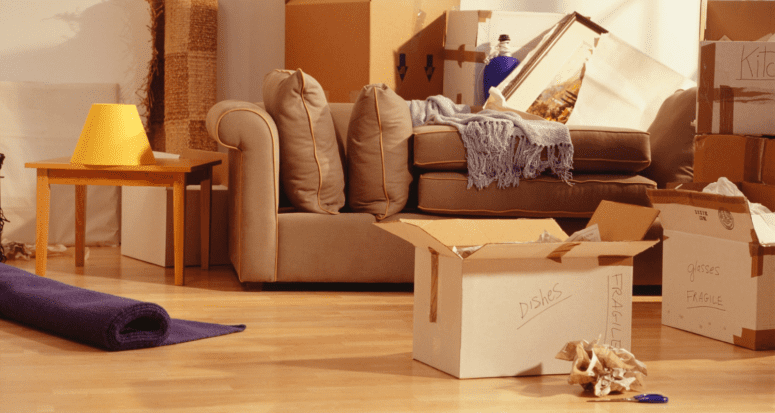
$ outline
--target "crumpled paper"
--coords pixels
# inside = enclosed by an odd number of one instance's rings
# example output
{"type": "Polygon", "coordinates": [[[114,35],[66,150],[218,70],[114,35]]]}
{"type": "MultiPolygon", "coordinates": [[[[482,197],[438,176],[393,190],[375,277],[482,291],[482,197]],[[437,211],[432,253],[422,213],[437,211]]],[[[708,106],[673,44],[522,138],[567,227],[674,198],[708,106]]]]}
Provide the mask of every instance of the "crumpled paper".
{"type": "MultiPolygon", "coordinates": [[[[565,242],[577,242],[581,241],[592,242],[600,242],[601,240],[599,228],[597,224],[594,224],[590,226],[575,232],[564,241],[565,242]]],[[[548,243],[563,242],[562,240],[545,230],[535,242],[540,243],[548,243]]]]}
{"type": "Polygon", "coordinates": [[[636,359],[634,355],[625,349],[617,348],[607,344],[597,344],[598,340],[591,342],[583,340],[568,342],[556,356],[557,359],[572,361],[571,373],[568,380],[569,384],[579,384],[587,391],[591,391],[598,397],[603,397],[612,392],[639,391],[644,390],[644,378],[647,374],[647,369],[645,364],[636,359]]]}
{"type": "MultiPolygon", "coordinates": [[[[726,196],[745,197],[745,196],[739,188],[726,177],[720,177],[716,182],[708,184],[701,192],[707,193],[718,194],[726,196]]],[[[749,209],[752,215],[763,215],[773,213],[766,207],[759,203],[753,203],[748,200],[749,209]]]]}

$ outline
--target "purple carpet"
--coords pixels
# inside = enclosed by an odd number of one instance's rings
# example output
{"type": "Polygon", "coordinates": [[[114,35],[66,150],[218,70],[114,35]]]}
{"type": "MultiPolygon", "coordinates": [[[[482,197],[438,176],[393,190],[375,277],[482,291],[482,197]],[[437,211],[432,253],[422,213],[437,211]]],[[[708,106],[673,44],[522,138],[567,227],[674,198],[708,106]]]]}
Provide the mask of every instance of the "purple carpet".
{"type": "Polygon", "coordinates": [[[0,317],[23,324],[85,344],[111,351],[117,351],[161,346],[174,344],[243,331],[246,325],[224,325],[174,319],[159,305],[116,296],[72,286],[27,272],[0,262],[0,317]]]}

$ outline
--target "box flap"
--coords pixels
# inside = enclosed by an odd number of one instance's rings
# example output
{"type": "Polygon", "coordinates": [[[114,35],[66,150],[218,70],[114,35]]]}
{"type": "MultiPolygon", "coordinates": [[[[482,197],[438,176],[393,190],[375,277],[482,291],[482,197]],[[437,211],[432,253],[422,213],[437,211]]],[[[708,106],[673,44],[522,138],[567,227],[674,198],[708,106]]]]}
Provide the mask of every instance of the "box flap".
{"type": "Polygon", "coordinates": [[[398,220],[398,221],[375,223],[375,225],[409,242],[417,247],[426,248],[430,248],[437,252],[441,255],[451,257],[457,257],[458,255],[454,253],[450,247],[448,247],[420,227],[398,220]]]}
{"type": "Polygon", "coordinates": [[[540,243],[504,244],[487,244],[466,258],[466,260],[497,259],[509,258],[518,259],[539,259],[548,258],[552,259],[608,257],[612,256],[621,257],[632,257],[656,244],[659,240],[649,241],[603,242],[540,243]]]}
{"type": "Polygon", "coordinates": [[[452,250],[452,246],[477,246],[489,244],[512,243],[522,243],[534,241],[545,231],[560,239],[566,239],[568,236],[553,219],[434,219],[430,220],[420,219],[402,219],[396,221],[379,223],[375,224],[419,247],[429,247],[446,256],[457,256],[452,250]]]}
{"type": "Polygon", "coordinates": [[[669,189],[647,190],[648,195],[653,205],[660,210],[661,223],[665,231],[677,231],[743,242],[757,242],[747,200],[743,197],[737,197],[720,195],[685,189],[676,189],[669,189]]]}
{"type": "Polygon", "coordinates": [[[658,209],[603,200],[598,206],[586,227],[597,224],[599,229],[602,241],[635,241],[642,240],[659,213],[658,209]]]}
{"type": "Polygon", "coordinates": [[[493,243],[520,242],[535,241],[545,230],[551,234],[561,239],[566,239],[567,235],[553,219],[458,219],[424,220],[402,219],[398,221],[421,228],[443,244],[449,247],[456,246],[475,246],[493,243]]]}

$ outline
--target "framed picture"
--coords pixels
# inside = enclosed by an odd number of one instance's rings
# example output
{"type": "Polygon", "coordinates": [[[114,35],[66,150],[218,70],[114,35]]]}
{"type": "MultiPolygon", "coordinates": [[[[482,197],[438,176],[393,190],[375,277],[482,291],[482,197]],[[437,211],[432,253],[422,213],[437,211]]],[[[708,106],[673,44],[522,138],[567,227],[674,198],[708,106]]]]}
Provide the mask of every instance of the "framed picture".
{"type": "Polygon", "coordinates": [[[578,91],[581,86],[585,62],[591,56],[599,37],[608,31],[575,11],[566,16],[546,35],[535,49],[526,57],[524,62],[498,86],[511,107],[541,116],[547,119],[562,122],[566,122],[575,104],[578,91]]]}

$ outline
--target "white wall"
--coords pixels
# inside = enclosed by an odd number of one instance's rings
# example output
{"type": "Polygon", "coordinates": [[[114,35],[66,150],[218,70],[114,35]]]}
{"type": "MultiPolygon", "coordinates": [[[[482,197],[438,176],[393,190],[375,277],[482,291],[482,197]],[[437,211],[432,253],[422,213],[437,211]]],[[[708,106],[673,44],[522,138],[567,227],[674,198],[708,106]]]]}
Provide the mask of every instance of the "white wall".
{"type": "Polygon", "coordinates": [[[234,99],[256,102],[262,101],[262,84],[264,75],[275,69],[284,67],[285,3],[280,0],[261,0],[257,1],[237,0],[219,0],[218,21],[218,75],[217,100],[234,99]]]}
{"type": "Polygon", "coordinates": [[[700,0],[461,0],[461,10],[490,10],[570,13],[576,11],[592,20],[651,57],[692,80],[697,80],[697,70],[700,0]]]}
{"type": "Polygon", "coordinates": [[[0,80],[21,82],[76,83],[118,83],[120,103],[139,104],[144,96],[137,93],[144,85],[152,52],[150,25],[150,7],[145,0],[1,0],[0,5],[0,80]]]}
{"type": "MultiPolygon", "coordinates": [[[[3,207],[10,221],[4,228],[3,236],[13,241],[33,243],[35,235],[35,171],[23,167],[23,163],[71,155],[91,104],[116,102],[139,105],[145,97],[143,91],[152,54],[150,5],[144,0],[0,0],[0,79],[4,93],[0,98],[0,116],[5,120],[0,126],[0,152],[7,155],[3,170],[3,207]]],[[[89,186],[87,198],[86,242],[91,245],[118,242],[120,202],[120,193],[116,187],[89,186]]],[[[53,185],[51,197],[52,217],[49,228],[49,242],[70,245],[74,242],[74,186],[53,185]]]]}

